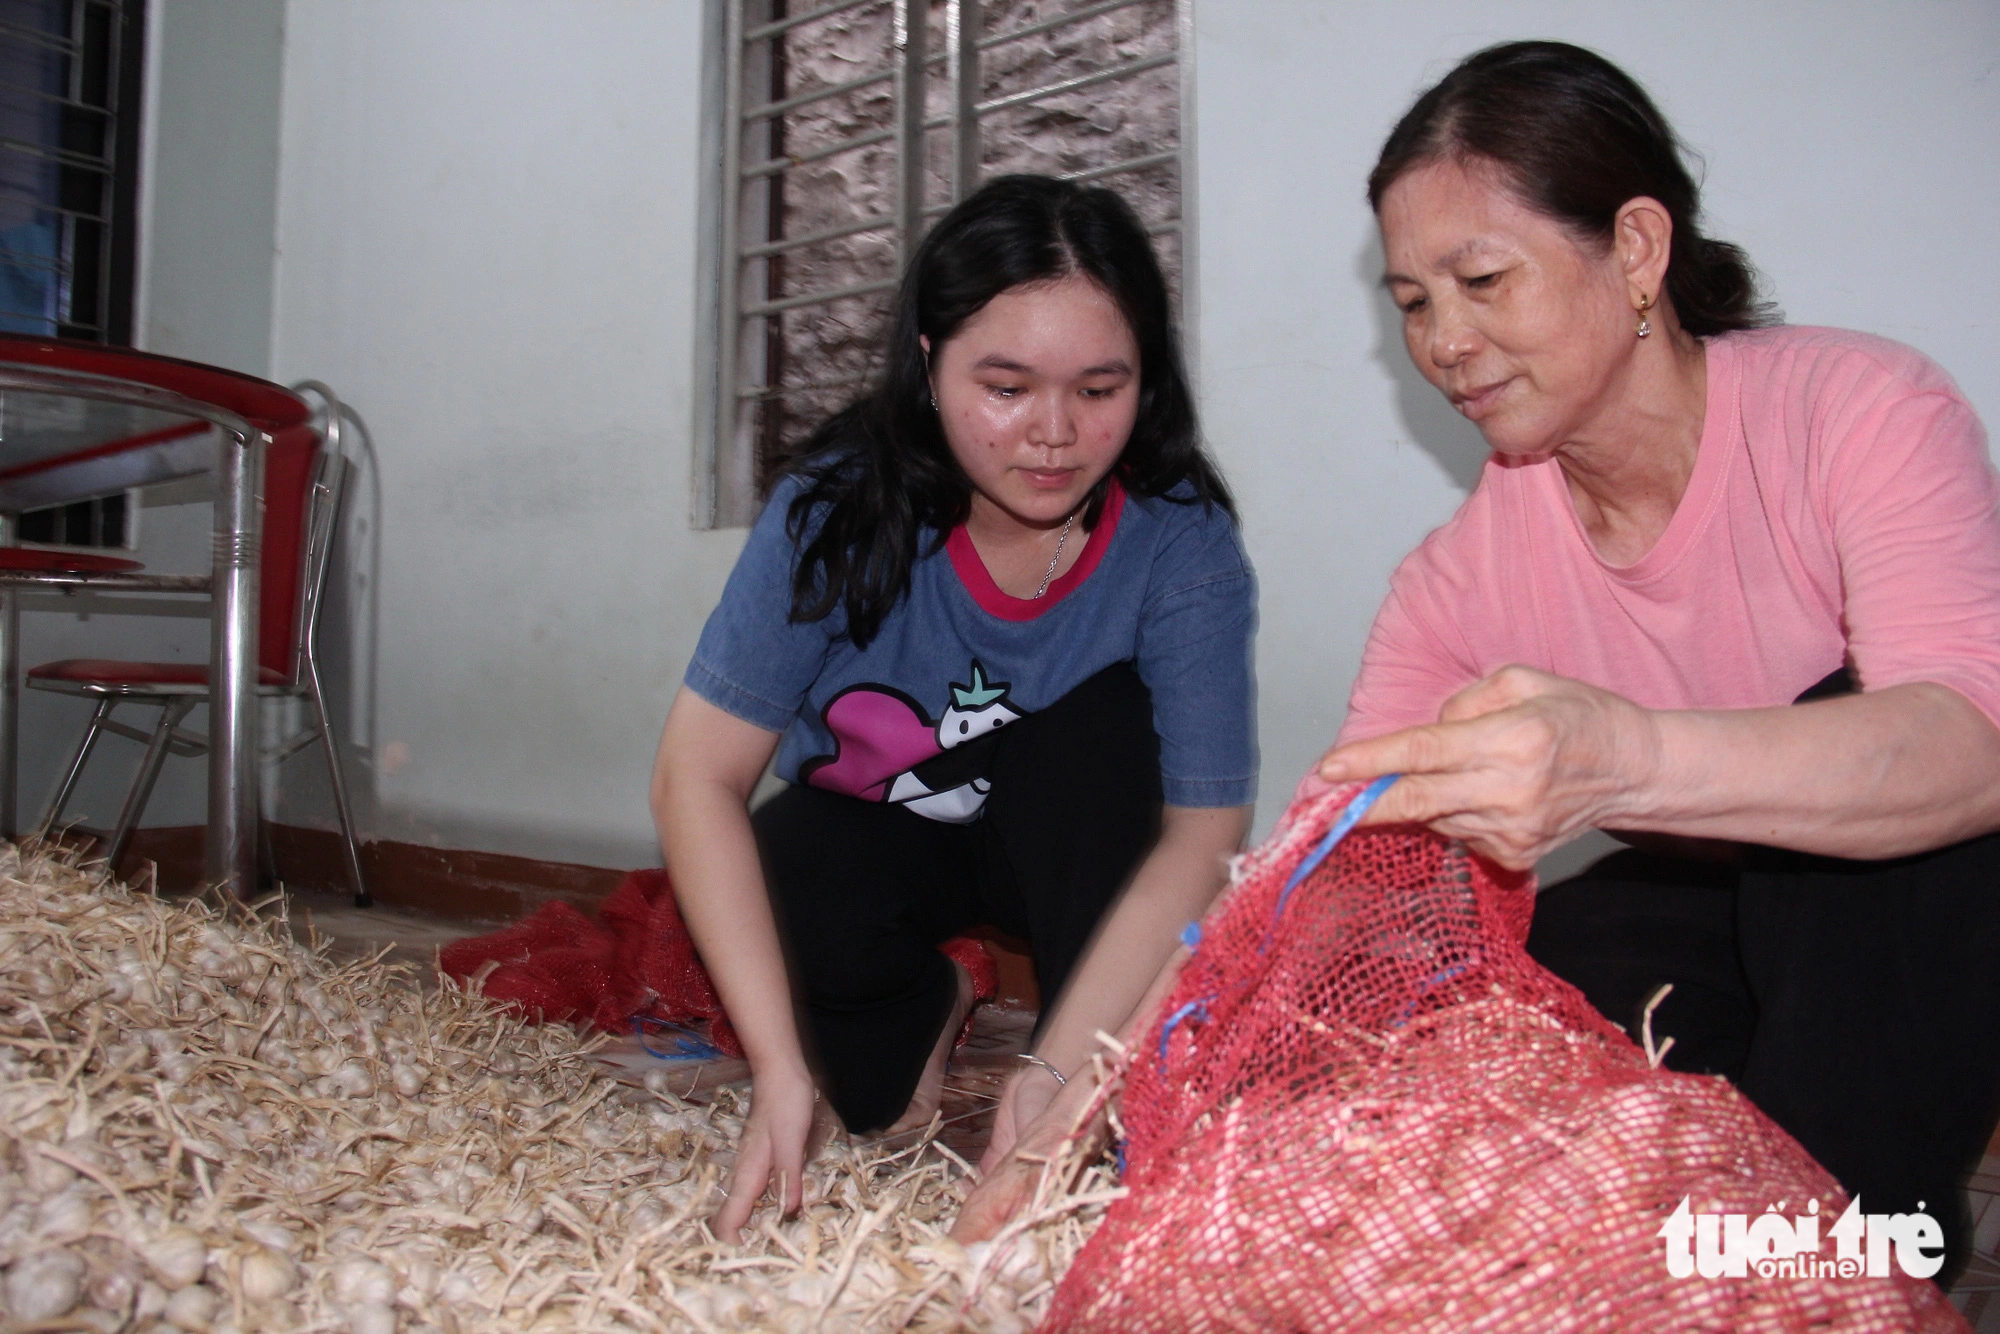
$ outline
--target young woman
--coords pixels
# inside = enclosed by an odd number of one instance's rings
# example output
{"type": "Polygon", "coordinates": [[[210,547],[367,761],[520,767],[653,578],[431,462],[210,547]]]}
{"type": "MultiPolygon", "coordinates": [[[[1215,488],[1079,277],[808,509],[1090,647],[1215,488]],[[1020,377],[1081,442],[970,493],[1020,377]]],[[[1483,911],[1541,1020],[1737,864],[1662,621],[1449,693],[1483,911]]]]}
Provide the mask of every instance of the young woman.
{"type": "Polygon", "coordinates": [[[717,1231],[733,1236],[771,1184],[786,1210],[798,1207],[804,1151],[821,1093],[853,1132],[920,1123],[934,1110],[950,1045],[972,1001],[968,976],[935,947],[975,923],[1028,937],[1045,1006],[1032,1057],[1007,1085],[994,1132],[1000,1153],[1089,1059],[1094,1031],[1121,1026],[1188,921],[1206,910],[1247,827],[1256,771],[1251,659],[1255,588],[1224,484],[1201,449],[1162,274],[1139,221],[1112,192],[1022,175],[995,180],[951,211],[925,239],[904,275],[879,386],[812,436],[776,487],[702,636],[666,725],[653,780],[653,808],[682,909],[752,1064],[753,1104],[717,1231]],[[774,753],[787,789],[751,814],[746,799],[774,753]]]}

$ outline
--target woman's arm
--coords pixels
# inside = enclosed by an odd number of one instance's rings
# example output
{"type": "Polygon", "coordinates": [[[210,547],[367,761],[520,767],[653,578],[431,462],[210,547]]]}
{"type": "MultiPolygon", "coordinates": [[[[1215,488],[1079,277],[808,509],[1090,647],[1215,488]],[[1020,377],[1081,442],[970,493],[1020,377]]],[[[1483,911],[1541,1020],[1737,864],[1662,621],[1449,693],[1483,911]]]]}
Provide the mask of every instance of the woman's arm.
{"type": "Polygon", "coordinates": [[[752,1067],[753,1099],[724,1204],[714,1216],[715,1231],[726,1239],[736,1236],[774,1175],[779,1177],[783,1208],[790,1212],[800,1205],[805,1147],[812,1123],[816,1093],[794,1022],[789,981],[747,811],[747,800],[776,747],[777,735],[739,719],[683,687],[670,710],[653,772],[651,806],[680,909],[752,1067]]]}
{"type": "MultiPolygon", "coordinates": [[[[1203,915],[1227,880],[1226,858],[1240,849],[1250,823],[1251,807],[1195,808],[1169,806],[1164,809],[1161,835],[1100,927],[1042,1033],[1035,1054],[1070,1077],[1088,1069],[1097,1031],[1115,1032],[1124,1026],[1176,947],[1185,925],[1203,915]]],[[[1011,1148],[1018,1134],[1041,1115],[1059,1090],[1055,1079],[1040,1067],[1025,1064],[1009,1081],[996,1117],[994,1136],[982,1163],[997,1163],[1011,1148]]]]}
{"type": "Polygon", "coordinates": [[[1946,686],[1920,682],[1789,707],[1719,711],[1648,711],[1613,693],[1517,665],[1497,672],[1449,699],[1437,723],[1335,747],[1318,771],[1329,782],[1404,774],[1369,813],[1367,823],[1417,822],[1459,839],[1501,864],[1521,870],[1586,829],[1603,828],[1750,842],[1839,857],[1881,859],[1932,849],[2000,828],[2000,731],[1962,695],[1946,686]]]}
{"type": "MultiPolygon", "coordinates": [[[[1085,1064],[1013,1143],[1012,1150],[982,1160],[983,1178],[969,1197],[949,1233],[964,1245],[991,1238],[1032,1199],[1044,1165],[1053,1159],[1097,1092],[1094,1064],[1085,1064]]],[[[1191,953],[1177,944],[1153,978],[1119,1035],[1129,1047],[1141,1040],[1152,1017],[1164,1003],[1191,953]]],[[[1102,1111],[1097,1124],[1081,1129],[1087,1137],[1104,1131],[1102,1111]]]]}

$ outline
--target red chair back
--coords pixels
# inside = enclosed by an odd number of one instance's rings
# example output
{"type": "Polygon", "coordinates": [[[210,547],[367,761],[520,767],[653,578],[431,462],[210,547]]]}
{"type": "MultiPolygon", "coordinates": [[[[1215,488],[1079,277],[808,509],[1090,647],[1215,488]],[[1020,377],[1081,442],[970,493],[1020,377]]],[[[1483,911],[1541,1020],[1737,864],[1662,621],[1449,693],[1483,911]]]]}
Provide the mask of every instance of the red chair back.
{"type": "Polygon", "coordinates": [[[264,504],[260,569],[258,667],[280,674],[288,684],[297,678],[306,541],[320,438],[309,423],[279,430],[265,448],[264,504]]]}

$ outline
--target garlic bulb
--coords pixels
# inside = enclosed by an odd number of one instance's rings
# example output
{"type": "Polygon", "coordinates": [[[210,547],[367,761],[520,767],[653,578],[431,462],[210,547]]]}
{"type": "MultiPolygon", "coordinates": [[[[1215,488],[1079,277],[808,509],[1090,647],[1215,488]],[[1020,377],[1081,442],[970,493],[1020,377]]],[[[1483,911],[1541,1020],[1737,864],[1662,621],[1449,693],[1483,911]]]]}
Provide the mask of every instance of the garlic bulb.
{"type": "Polygon", "coordinates": [[[89,1229],[94,1211],[85,1196],[71,1184],[59,1192],[44,1199],[36,1212],[36,1227],[45,1236],[70,1236],[81,1235],[89,1229]]]}
{"type": "Polygon", "coordinates": [[[110,1312],[123,1312],[131,1307],[138,1293],[140,1281],[134,1270],[123,1266],[102,1272],[90,1282],[85,1294],[93,1306],[110,1312]]]}
{"type": "Polygon", "coordinates": [[[182,1330],[202,1334],[210,1329],[219,1305],[218,1294],[204,1283],[185,1287],[173,1293],[167,1300],[163,1314],[169,1323],[182,1330]]]}
{"type": "Polygon", "coordinates": [[[4,1286],[8,1307],[16,1320],[27,1322],[49,1320],[66,1315],[76,1306],[82,1294],[86,1265],[82,1258],[69,1249],[55,1249],[31,1255],[17,1261],[8,1269],[4,1286]]]}
{"type": "Polygon", "coordinates": [[[202,951],[193,956],[191,965],[195,971],[207,977],[216,979],[228,985],[235,985],[249,979],[249,963],[239,954],[226,955],[210,951],[202,951]]]}
{"type": "Polygon", "coordinates": [[[343,1096],[352,1098],[371,1097],[376,1091],[375,1079],[368,1066],[363,1061],[350,1059],[344,1062],[327,1077],[343,1096]]]}
{"type": "Polygon", "coordinates": [[[362,1257],[342,1261],[333,1271],[333,1291],[336,1302],[348,1307],[364,1304],[388,1305],[393,1302],[395,1289],[393,1276],[385,1266],[362,1257]]]}
{"type": "Polygon", "coordinates": [[[187,1287],[200,1279],[206,1270],[207,1248],[199,1235],[185,1226],[168,1226],[147,1241],[139,1243],[137,1249],[163,1287],[171,1291],[187,1287]]]}
{"type": "Polygon", "coordinates": [[[275,1300],[290,1292],[297,1282],[298,1272],[292,1261],[282,1254],[260,1247],[243,1257],[239,1269],[239,1282],[244,1295],[251,1302],[260,1304],[275,1300]]]}
{"type": "Polygon", "coordinates": [[[394,1311],[386,1304],[367,1302],[351,1307],[348,1312],[347,1327],[351,1334],[395,1334],[397,1321],[394,1311]]]}

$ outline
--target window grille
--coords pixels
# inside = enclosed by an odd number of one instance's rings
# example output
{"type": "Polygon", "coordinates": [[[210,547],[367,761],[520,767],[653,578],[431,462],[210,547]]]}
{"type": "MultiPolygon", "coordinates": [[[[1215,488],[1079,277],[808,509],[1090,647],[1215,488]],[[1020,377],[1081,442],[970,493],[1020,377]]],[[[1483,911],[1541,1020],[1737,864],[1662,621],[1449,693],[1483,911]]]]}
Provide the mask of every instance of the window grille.
{"type": "MultiPolygon", "coordinates": [[[[123,344],[131,342],[138,106],[143,0],[0,0],[0,332],[123,344]]],[[[136,497],[123,492],[22,514],[18,534],[21,541],[76,547],[133,548],[136,544],[136,497]]]]}
{"type": "Polygon", "coordinates": [[[130,343],[139,42],[143,27],[142,0],[0,0],[0,330],[124,344],[130,343]]]}
{"type": "Polygon", "coordinates": [[[712,377],[697,426],[696,523],[705,528],[749,523],[776,458],[868,382],[899,272],[927,226],[993,174],[1026,171],[1102,183],[1123,193],[1148,225],[1177,294],[1186,291],[1187,102],[1190,0],[720,0],[717,154],[722,165],[708,240],[717,276],[712,377]]]}

